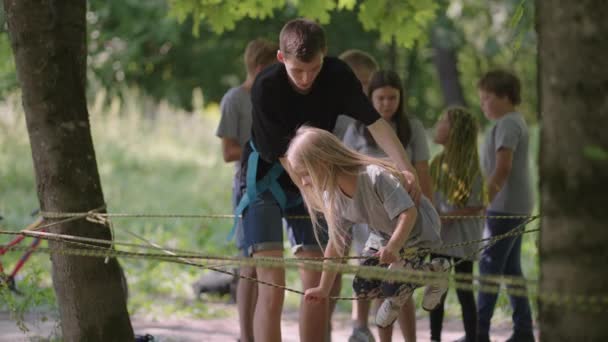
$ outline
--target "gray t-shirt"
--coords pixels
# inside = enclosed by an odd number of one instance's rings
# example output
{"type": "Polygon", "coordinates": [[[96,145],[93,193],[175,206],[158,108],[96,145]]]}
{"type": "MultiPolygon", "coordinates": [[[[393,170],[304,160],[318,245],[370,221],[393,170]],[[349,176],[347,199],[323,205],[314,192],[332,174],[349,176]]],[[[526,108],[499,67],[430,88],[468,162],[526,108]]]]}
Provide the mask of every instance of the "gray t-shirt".
{"type": "MultiPolygon", "coordinates": [[[[463,218],[461,219],[449,220],[442,224],[441,233],[441,239],[446,245],[481,239],[483,234],[483,218],[463,218]]],[[[480,247],[482,247],[478,244],[469,244],[464,246],[454,247],[446,249],[441,249],[438,253],[445,255],[463,258],[476,258],[480,247]]],[[[483,194],[483,177],[479,175],[475,179],[472,185],[471,192],[466,203],[466,207],[484,207],[483,194]]],[[[445,214],[462,208],[449,203],[444,194],[435,191],[435,202],[440,213],[445,214]]]]}
{"type": "MultiPolygon", "coordinates": [[[[398,222],[398,218],[401,213],[415,205],[409,194],[402,186],[398,179],[379,165],[369,165],[361,170],[357,178],[357,186],[354,196],[350,198],[340,192],[336,202],[336,211],[342,214],[342,221],[340,225],[345,228],[357,223],[365,223],[369,225],[371,231],[388,239],[393,233],[398,222]]],[[[423,247],[434,248],[441,245],[441,239],[439,234],[440,224],[439,216],[428,199],[423,196],[419,205],[417,218],[414,226],[406,242],[403,247],[423,247]]]]}
{"type": "MultiPolygon", "coordinates": [[[[220,106],[221,116],[219,124],[215,135],[221,138],[229,138],[237,140],[242,148],[250,138],[251,134],[252,118],[252,104],[250,94],[244,87],[240,86],[229,89],[222,99],[220,106]]],[[[240,168],[240,161],[235,162],[235,169],[237,173],[240,168]]]]}
{"type": "Polygon", "coordinates": [[[496,169],[496,153],[501,148],[507,148],[513,151],[513,158],[511,171],[502,189],[488,206],[488,210],[513,214],[530,214],[533,208],[533,200],[529,159],[529,135],[527,126],[523,117],[520,113],[512,112],[497,120],[495,125],[488,131],[481,151],[482,167],[485,178],[489,179],[496,169]]]}
{"type": "Polygon", "coordinates": [[[337,119],[336,123],[332,132],[338,139],[343,140],[346,132],[349,126],[353,124],[356,120],[348,116],[344,115],[339,115],[337,119]]]}
{"type": "MultiPolygon", "coordinates": [[[[420,120],[408,117],[410,123],[412,135],[408,146],[405,146],[406,151],[412,163],[415,163],[421,161],[428,161],[430,158],[430,152],[425,130],[420,120]]],[[[370,145],[362,134],[357,130],[357,126],[355,124],[351,124],[346,130],[343,141],[349,147],[361,153],[378,158],[386,158],[387,156],[385,152],[377,145],[370,145]]],[[[395,122],[390,121],[390,125],[396,130],[395,122]]]]}

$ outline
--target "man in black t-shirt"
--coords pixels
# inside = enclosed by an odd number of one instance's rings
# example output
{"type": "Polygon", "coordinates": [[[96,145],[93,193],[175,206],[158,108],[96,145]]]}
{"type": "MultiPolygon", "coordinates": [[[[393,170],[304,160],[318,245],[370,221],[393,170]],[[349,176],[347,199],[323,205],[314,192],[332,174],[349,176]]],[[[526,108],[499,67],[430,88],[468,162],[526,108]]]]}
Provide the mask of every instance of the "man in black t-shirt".
{"type": "MultiPolygon", "coordinates": [[[[284,154],[297,128],[304,124],[332,131],[339,114],[347,115],[366,124],[373,137],[406,176],[408,190],[414,199],[419,199],[420,193],[415,174],[404,149],[389,124],[382,119],[363,92],[360,83],[349,67],[339,59],[325,56],[327,50],[323,29],[316,23],[303,19],[289,21],[283,28],[280,35],[280,49],[276,55],[280,63],[268,67],[258,75],[252,89],[253,119],[251,143],[243,151],[241,176],[250,182],[241,186],[250,190],[243,196],[248,196],[249,203],[242,213],[246,247],[249,255],[267,257],[283,257],[282,219],[286,218],[290,240],[296,257],[322,257],[322,251],[315,237],[310,220],[289,217],[297,215],[307,215],[307,211],[299,201],[300,195],[297,187],[287,173],[276,173],[279,162],[285,167],[284,154]],[[269,186],[273,181],[267,178],[279,175],[274,186],[269,186]],[[257,188],[252,183],[254,177],[259,182],[257,188]]],[[[282,289],[259,284],[258,300],[254,317],[254,337],[256,341],[281,341],[280,323],[284,294],[282,289]]],[[[300,341],[324,341],[329,317],[328,303],[312,303],[302,301],[300,309],[300,341]]],[[[285,274],[282,268],[261,268],[257,268],[258,280],[281,285],[285,285],[285,274]]],[[[300,273],[304,290],[319,285],[320,272],[301,268],[300,273]]]]}

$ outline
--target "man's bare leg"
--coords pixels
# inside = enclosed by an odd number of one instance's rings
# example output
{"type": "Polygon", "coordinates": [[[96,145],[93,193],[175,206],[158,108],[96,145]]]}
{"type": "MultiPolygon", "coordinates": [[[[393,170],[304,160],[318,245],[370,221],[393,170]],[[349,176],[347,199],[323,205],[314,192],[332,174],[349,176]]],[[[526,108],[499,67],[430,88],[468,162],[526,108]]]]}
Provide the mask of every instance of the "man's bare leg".
{"type": "MultiPolygon", "coordinates": [[[[254,337],[256,341],[281,342],[281,316],[284,299],[284,289],[278,288],[262,284],[258,284],[258,295],[254,317],[254,337]]],[[[285,286],[285,272],[283,268],[273,268],[257,267],[257,276],[258,280],[282,286],[285,286]]],[[[262,251],[254,253],[254,257],[283,257],[283,250],[275,250],[273,251],[262,251]]]]}
{"type": "MultiPolygon", "coordinates": [[[[314,342],[325,341],[327,333],[329,318],[329,305],[327,300],[316,302],[306,302],[302,295],[300,310],[300,341],[305,342],[314,342]]],[[[318,286],[320,280],[321,272],[314,271],[309,269],[301,268],[299,269],[302,282],[302,286],[303,290],[318,286]]],[[[299,251],[295,256],[299,258],[318,257],[323,257],[322,251],[299,251]]]]}
{"type": "MultiPolygon", "coordinates": [[[[253,323],[255,307],[257,299],[257,286],[258,284],[253,281],[241,278],[238,282],[236,300],[239,318],[240,332],[240,342],[254,342],[253,327],[253,323]]],[[[239,275],[256,279],[256,272],[255,267],[248,267],[242,266],[239,270],[239,275]]]]}

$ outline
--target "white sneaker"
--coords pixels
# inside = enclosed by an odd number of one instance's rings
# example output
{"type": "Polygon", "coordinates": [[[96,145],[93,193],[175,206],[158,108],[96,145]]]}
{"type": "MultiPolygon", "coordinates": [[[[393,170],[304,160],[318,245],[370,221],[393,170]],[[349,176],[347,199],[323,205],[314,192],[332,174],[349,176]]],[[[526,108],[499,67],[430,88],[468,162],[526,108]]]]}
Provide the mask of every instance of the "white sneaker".
{"type": "Polygon", "coordinates": [[[383,301],[381,305],[378,309],[376,316],[376,325],[382,328],[385,328],[393,324],[398,317],[400,312],[400,309],[411,296],[414,290],[414,289],[407,285],[403,285],[399,290],[396,296],[387,298],[383,301]]]}
{"type": "Polygon", "coordinates": [[[378,309],[375,321],[376,325],[382,328],[385,328],[392,325],[395,321],[398,318],[401,306],[393,302],[392,297],[384,300],[378,309]]]}
{"type": "MultiPolygon", "coordinates": [[[[440,304],[442,296],[446,293],[449,284],[447,278],[442,278],[435,280],[431,283],[426,286],[423,297],[422,304],[423,309],[427,311],[432,311],[440,304]]],[[[429,266],[429,270],[435,272],[448,272],[450,269],[450,264],[448,260],[444,258],[436,258],[431,261],[429,266]]]]}

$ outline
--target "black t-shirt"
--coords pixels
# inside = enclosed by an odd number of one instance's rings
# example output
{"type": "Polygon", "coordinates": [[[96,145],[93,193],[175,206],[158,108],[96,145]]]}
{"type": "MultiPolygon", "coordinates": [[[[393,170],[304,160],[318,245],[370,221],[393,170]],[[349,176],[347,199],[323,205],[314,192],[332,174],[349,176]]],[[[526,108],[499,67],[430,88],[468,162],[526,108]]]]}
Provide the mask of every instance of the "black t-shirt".
{"type": "MultiPolygon", "coordinates": [[[[380,116],[364,93],[360,83],[347,64],[334,57],[325,57],[321,69],[308,94],[299,93],[290,85],[284,64],[278,63],[267,68],[258,75],[251,90],[252,108],[252,135],[251,139],[261,158],[258,163],[257,179],[263,177],[274,162],[285,154],[290,142],[299,126],[306,125],[332,131],[335,125],[338,115],[347,115],[369,126],[378,120],[380,116]]],[[[285,190],[297,191],[297,188],[286,173],[281,176],[280,181],[285,190]]],[[[242,178],[246,173],[246,162],[251,151],[249,144],[247,144],[242,157],[242,178]]]]}

